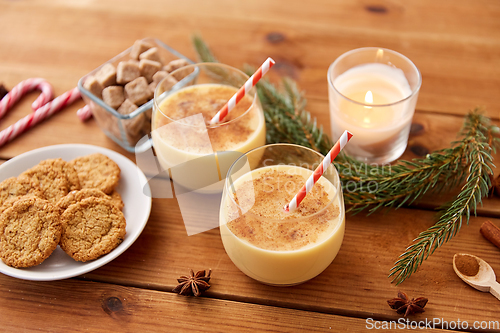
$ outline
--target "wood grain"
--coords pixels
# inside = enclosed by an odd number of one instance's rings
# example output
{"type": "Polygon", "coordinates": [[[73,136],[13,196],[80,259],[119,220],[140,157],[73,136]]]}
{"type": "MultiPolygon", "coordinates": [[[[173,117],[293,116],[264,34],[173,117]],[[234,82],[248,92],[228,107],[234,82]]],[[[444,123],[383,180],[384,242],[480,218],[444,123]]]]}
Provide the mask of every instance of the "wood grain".
{"type": "Polygon", "coordinates": [[[478,104],[487,107],[490,116],[499,117],[500,58],[494,55],[500,54],[500,27],[497,18],[500,13],[500,6],[495,2],[484,0],[478,2],[443,0],[408,1],[403,5],[386,0],[379,2],[380,11],[369,10],[371,3],[367,1],[350,2],[317,0],[306,6],[286,1],[256,1],[233,4],[224,1],[217,5],[209,5],[202,2],[144,1],[139,8],[131,1],[121,2],[119,7],[108,1],[91,2],[85,5],[77,1],[49,1],[12,2],[3,0],[0,27],[4,31],[15,31],[24,38],[18,39],[15,34],[7,34],[2,41],[0,72],[4,73],[2,80],[10,86],[29,76],[42,76],[63,89],[72,88],[80,77],[131,45],[135,39],[147,36],[156,36],[190,57],[195,57],[188,38],[195,32],[201,32],[221,61],[239,67],[246,63],[257,66],[268,56],[274,56],[280,65],[276,67],[276,72],[294,77],[310,96],[323,99],[327,98],[326,70],[336,57],[353,48],[376,45],[396,50],[413,60],[422,73],[423,83],[418,104],[418,109],[458,114],[463,114],[478,104]]]}
{"type": "MultiPolygon", "coordinates": [[[[447,146],[454,140],[466,113],[475,106],[485,106],[487,115],[500,121],[500,3],[487,0],[413,0],[402,2],[387,0],[372,1],[312,0],[308,2],[278,0],[232,1],[167,0],[121,1],[38,0],[24,1],[0,0],[0,82],[10,88],[28,77],[42,77],[53,83],[56,96],[76,86],[79,78],[144,37],[157,37],[189,57],[196,58],[189,39],[193,33],[201,33],[221,61],[240,68],[246,63],[257,66],[270,55],[278,62],[268,77],[277,83],[283,75],[295,78],[309,100],[308,108],[329,133],[329,121],[326,72],[331,62],[344,52],[357,47],[378,46],[396,50],[412,59],[422,73],[423,83],[414,120],[414,130],[403,158],[410,159],[447,146]]],[[[442,318],[446,320],[498,320],[499,302],[490,295],[476,291],[464,284],[452,271],[451,258],[455,252],[472,253],[488,261],[496,271],[500,271],[499,250],[479,235],[479,227],[488,217],[500,226],[500,202],[498,198],[484,200],[484,205],[455,238],[434,253],[410,279],[399,286],[392,285],[386,276],[396,259],[419,233],[432,225],[436,219],[432,209],[451,198],[451,194],[424,197],[417,206],[366,216],[348,216],[345,239],[339,255],[326,271],[308,283],[290,288],[279,288],[262,285],[242,274],[231,262],[223,249],[218,229],[187,237],[176,199],[155,199],[147,227],[131,248],[108,265],[76,279],[46,283],[23,281],[0,275],[0,326],[7,331],[137,331],[145,328],[149,331],[300,331],[334,330],[339,331],[359,331],[365,328],[365,319],[394,320],[400,318],[385,303],[402,289],[412,297],[424,296],[430,299],[425,313],[413,318],[442,318]],[[187,273],[187,268],[202,269],[210,267],[214,270],[212,287],[203,299],[181,298],[169,293],[179,275],[187,273]]],[[[27,151],[49,145],[68,143],[88,143],[113,149],[134,160],[134,155],[127,153],[103,134],[93,120],[82,124],[74,114],[84,103],[79,101],[0,149],[0,163],[27,151]]],[[[30,105],[38,93],[31,93],[0,121],[0,130],[31,112],[30,105]]]]}
{"type": "Polygon", "coordinates": [[[358,332],[366,328],[367,322],[363,319],[352,318],[269,306],[248,304],[238,302],[205,298],[184,297],[171,293],[143,290],[128,287],[72,280],[44,283],[23,281],[0,275],[0,324],[5,332],[21,331],[26,332],[164,332],[225,332],[234,331],[243,332],[294,331],[314,332],[327,331],[358,332]]]}
{"type": "MultiPolygon", "coordinates": [[[[496,299],[488,294],[477,292],[463,283],[455,274],[452,267],[452,258],[455,253],[462,252],[476,254],[489,262],[496,271],[500,270],[500,250],[481,237],[479,229],[485,218],[472,218],[469,226],[463,226],[459,235],[433,254],[421,267],[415,275],[400,286],[392,285],[387,276],[396,259],[419,233],[432,225],[435,217],[434,213],[418,210],[401,209],[372,215],[368,217],[360,215],[348,216],[346,220],[346,233],[342,247],[336,259],[321,275],[307,283],[289,288],[279,288],[263,285],[247,277],[234,266],[223,249],[218,229],[188,237],[180,217],[180,213],[174,199],[155,199],[151,217],[143,233],[128,251],[108,265],[84,276],[88,279],[160,290],[169,290],[173,288],[177,277],[187,273],[188,267],[197,270],[213,268],[213,286],[207,294],[213,297],[342,315],[353,315],[364,318],[372,316],[394,320],[398,316],[386,306],[386,300],[395,296],[398,290],[403,290],[413,297],[425,296],[431,300],[424,316],[428,318],[441,317],[447,320],[478,320],[492,320],[496,318],[500,305],[496,299]]],[[[500,219],[491,219],[495,224],[500,225],[500,219]]]]}

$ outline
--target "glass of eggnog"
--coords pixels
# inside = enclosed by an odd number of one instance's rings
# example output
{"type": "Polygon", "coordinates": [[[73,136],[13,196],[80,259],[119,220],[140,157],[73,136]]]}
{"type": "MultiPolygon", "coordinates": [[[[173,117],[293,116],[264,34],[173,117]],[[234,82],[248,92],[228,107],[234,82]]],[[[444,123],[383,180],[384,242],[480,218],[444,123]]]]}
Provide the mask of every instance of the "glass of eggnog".
{"type": "Polygon", "coordinates": [[[165,171],[179,165],[179,172],[184,174],[173,180],[190,190],[204,188],[224,180],[228,168],[237,157],[250,150],[265,144],[265,122],[263,112],[255,88],[251,89],[221,123],[211,125],[210,120],[228,101],[249,78],[244,72],[227,65],[216,63],[200,63],[182,67],[169,73],[157,86],[155,90],[152,120],[152,135],[154,150],[161,166],[165,171]],[[222,154],[222,152],[234,152],[239,154],[222,154]]]}
{"type": "Polygon", "coordinates": [[[345,208],[338,174],[333,164],[329,165],[327,169],[296,209],[287,213],[284,208],[303,186],[307,179],[323,160],[324,156],[308,148],[290,144],[273,144],[251,150],[236,160],[229,170],[226,179],[220,208],[219,219],[221,237],[225,250],[235,265],[246,275],[265,284],[284,286],[299,284],[315,277],[330,265],[338,253],[344,236],[345,220],[345,208]]]}

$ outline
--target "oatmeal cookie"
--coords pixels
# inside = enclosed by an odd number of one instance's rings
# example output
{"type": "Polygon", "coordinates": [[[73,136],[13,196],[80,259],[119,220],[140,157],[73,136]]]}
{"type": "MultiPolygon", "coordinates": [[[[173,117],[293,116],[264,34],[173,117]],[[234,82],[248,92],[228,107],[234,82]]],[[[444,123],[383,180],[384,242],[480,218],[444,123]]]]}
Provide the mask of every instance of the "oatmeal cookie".
{"type": "Polygon", "coordinates": [[[37,197],[44,198],[43,194],[40,189],[37,181],[27,177],[12,177],[5,180],[0,183],[0,214],[6,209],[11,206],[13,202],[19,198],[25,196],[32,196],[37,197]]]}
{"type": "Polygon", "coordinates": [[[68,207],[61,216],[63,227],[60,243],[60,247],[75,260],[84,262],[95,259],[110,252],[115,248],[123,241],[126,231],[126,222],[122,212],[107,199],[90,197],[68,207]]]}
{"type": "Polygon", "coordinates": [[[43,194],[46,199],[55,204],[68,193],[71,186],[60,162],[56,159],[52,160],[44,160],[37,165],[26,171],[21,174],[21,177],[28,177],[33,181],[38,183],[43,194]]]}
{"type": "Polygon", "coordinates": [[[118,209],[123,210],[123,203],[119,194],[115,191],[110,195],[105,194],[105,193],[98,189],[92,188],[87,188],[77,191],[72,191],[67,195],[58,201],[57,205],[62,211],[66,210],[69,206],[90,197],[102,198],[111,201],[118,209]]]}
{"type": "Polygon", "coordinates": [[[77,190],[81,189],[80,181],[79,180],[78,175],[75,169],[72,165],[60,158],[55,159],[49,159],[41,161],[38,165],[47,166],[51,168],[56,169],[65,175],[69,186],[69,191],[77,190]]]}
{"type": "Polygon", "coordinates": [[[124,205],[120,194],[115,190],[109,195],[109,196],[114,205],[120,210],[123,211],[124,205]]]}
{"type": "Polygon", "coordinates": [[[116,163],[108,157],[99,153],[95,153],[87,156],[79,157],[69,162],[74,167],[77,172],[82,188],[95,188],[99,189],[107,194],[111,194],[118,183],[120,174],[120,169],[116,163]]]}
{"type": "Polygon", "coordinates": [[[0,258],[8,265],[14,267],[29,267],[37,265],[43,262],[56,248],[61,236],[61,226],[59,210],[56,206],[45,200],[35,197],[23,197],[17,201],[0,216],[0,258]]]}

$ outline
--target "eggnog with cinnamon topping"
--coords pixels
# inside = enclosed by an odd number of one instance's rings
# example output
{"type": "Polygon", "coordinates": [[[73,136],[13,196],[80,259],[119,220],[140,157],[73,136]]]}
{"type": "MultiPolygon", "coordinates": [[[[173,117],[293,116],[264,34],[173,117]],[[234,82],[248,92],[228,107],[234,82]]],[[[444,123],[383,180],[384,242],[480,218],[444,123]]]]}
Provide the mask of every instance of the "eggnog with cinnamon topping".
{"type": "MultiPolygon", "coordinates": [[[[152,138],[157,157],[162,167],[167,169],[179,164],[204,156],[223,151],[234,151],[242,153],[265,144],[265,122],[262,110],[254,89],[249,92],[237,103],[235,108],[227,115],[221,123],[214,125],[209,124],[211,119],[228,101],[238,90],[240,84],[248,78],[244,73],[231,67],[219,64],[197,64],[184,67],[172,73],[170,77],[161,82],[155,92],[155,109],[152,119],[152,138]]],[[[220,177],[224,179],[225,174],[220,177]]]]}
{"type": "Polygon", "coordinates": [[[284,207],[293,197],[312,173],[312,169],[291,165],[272,165],[257,168],[242,174],[232,174],[230,170],[224,191],[219,218],[222,242],[228,255],[236,266],[245,274],[259,281],[274,285],[294,285],[308,280],[316,276],[329,266],[340,249],[344,233],[344,205],[336,171],[334,171],[335,183],[322,176],[294,212],[285,212],[284,207]]]}

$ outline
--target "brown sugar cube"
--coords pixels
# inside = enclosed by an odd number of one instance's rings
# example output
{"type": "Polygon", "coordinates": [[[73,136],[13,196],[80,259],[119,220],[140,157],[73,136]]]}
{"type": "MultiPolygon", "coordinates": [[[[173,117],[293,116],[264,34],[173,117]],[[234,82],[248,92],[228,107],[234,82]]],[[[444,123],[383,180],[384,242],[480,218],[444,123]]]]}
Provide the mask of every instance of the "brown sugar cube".
{"type": "Polygon", "coordinates": [[[100,127],[106,132],[111,134],[117,138],[121,139],[121,135],[120,130],[118,124],[118,119],[99,105],[91,102],[91,107],[93,116],[97,121],[100,127]]]}
{"type": "Polygon", "coordinates": [[[129,114],[136,110],[138,108],[133,102],[128,99],[125,99],[124,101],[117,110],[119,113],[124,115],[129,114]]]}
{"type": "Polygon", "coordinates": [[[144,114],[143,112],[135,117],[132,117],[134,118],[128,120],[124,120],[124,126],[127,132],[127,136],[134,139],[130,141],[136,140],[140,139],[136,137],[140,134],[143,127],[144,122],[148,120],[147,119],[144,114]]]}
{"type": "Polygon", "coordinates": [[[163,71],[158,71],[157,74],[161,72],[167,74],[163,77],[162,75],[153,78],[153,82],[149,83],[149,88],[153,96],[157,86],[161,81],[164,77],[166,79],[165,80],[162,84],[162,89],[164,90],[168,90],[172,88],[178,81],[167,73],[163,71]]]}
{"type": "Polygon", "coordinates": [[[168,76],[168,72],[164,71],[165,70],[160,70],[154,74],[152,78],[154,83],[155,82],[158,83],[166,77],[168,76]]]}
{"type": "Polygon", "coordinates": [[[172,76],[170,75],[164,79],[164,80],[162,84],[162,88],[166,90],[171,89],[172,89],[175,84],[178,83],[178,80],[172,76]]]}
{"type": "Polygon", "coordinates": [[[123,102],[125,100],[124,95],[123,87],[119,86],[110,86],[105,88],[102,92],[103,101],[108,105],[114,109],[118,108],[123,102]]]}
{"type": "Polygon", "coordinates": [[[153,81],[154,82],[152,82],[148,85],[148,89],[149,89],[152,96],[154,96],[155,88],[156,90],[157,83],[153,81]]]}
{"type": "Polygon", "coordinates": [[[161,69],[162,65],[160,62],[150,60],[146,59],[141,59],[140,62],[139,66],[142,77],[143,76],[147,79],[148,83],[153,81],[153,75],[161,69]]]}
{"type": "MultiPolygon", "coordinates": [[[[145,111],[144,114],[148,121],[149,125],[152,125],[150,121],[152,117],[152,109],[149,109],[145,111]]],[[[151,127],[149,126],[149,128],[147,132],[148,134],[150,131],[151,127]]],[[[146,126],[145,128],[147,128],[146,126]]]]}
{"type": "Polygon", "coordinates": [[[151,96],[151,93],[146,78],[140,77],[130,82],[125,85],[125,92],[126,96],[133,104],[140,105],[148,101],[151,96]]]}
{"type": "Polygon", "coordinates": [[[103,87],[97,80],[94,76],[89,76],[85,81],[84,85],[83,85],[85,89],[86,89],[96,96],[100,98],[103,90],[103,87]]]}
{"type": "Polygon", "coordinates": [[[139,58],[142,60],[142,59],[146,59],[156,61],[162,63],[158,48],[157,47],[153,47],[144,52],[140,54],[139,58]]]}
{"type": "Polygon", "coordinates": [[[144,52],[153,47],[155,47],[153,45],[147,42],[140,40],[136,40],[134,44],[130,53],[130,57],[137,60],[139,59],[139,55],[144,52]]]}
{"type": "Polygon", "coordinates": [[[141,71],[139,67],[139,64],[135,61],[122,61],[118,64],[117,71],[117,83],[120,84],[126,84],[134,80],[140,76],[141,75],[141,71]]]}
{"type": "Polygon", "coordinates": [[[136,145],[137,142],[145,135],[142,130],[148,122],[143,114],[141,114],[136,117],[132,119],[128,120],[124,120],[124,127],[126,131],[126,136],[128,143],[132,146],[136,145]]]}
{"type": "Polygon", "coordinates": [[[141,137],[145,135],[147,135],[151,133],[151,119],[146,117],[148,116],[145,113],[146,120],[143,124],[143,126],[140,133],[141,135],[141,137]]]}
{"type": "Polygon", "coordinates": [[[165,66],[164,66],[163,70],[169,72],[169,73],[175,70],[188,65],[190,64],[184,59],[177,59],[170,62],[165,66]]]}
{"type": "MultiPolygon", "coordinates": [[[[149,121],[143,113],[142,113],[130,119],[126,119],[122,120],[126,132],[127,140],[131,146],[135,144],[141,137],[141,130],[145,127],[144,123],[149,121]]],[[[127,98],[117,110],[121,114],[129,114],[139,108],[133,103],[129,100],[127,98]]]]}
{"type": "Polygon", "coordinates": [[[104,87],[110,86],[116,84],[116,76],[117,72],[115,67],[112,64],[108,63],[101,67],[95,75],[96,78],[99,83],[104,87]]]}

